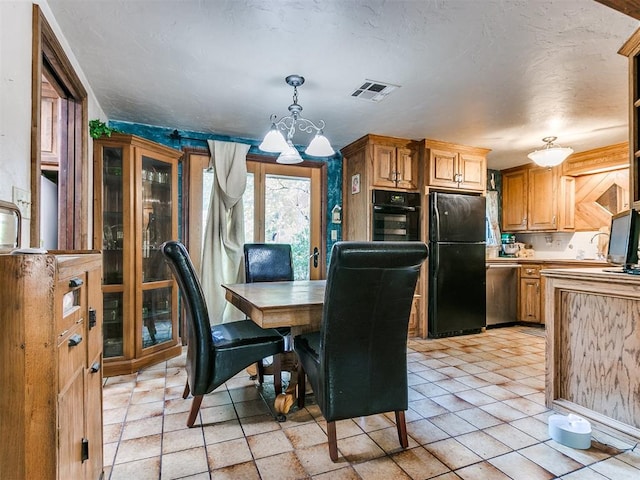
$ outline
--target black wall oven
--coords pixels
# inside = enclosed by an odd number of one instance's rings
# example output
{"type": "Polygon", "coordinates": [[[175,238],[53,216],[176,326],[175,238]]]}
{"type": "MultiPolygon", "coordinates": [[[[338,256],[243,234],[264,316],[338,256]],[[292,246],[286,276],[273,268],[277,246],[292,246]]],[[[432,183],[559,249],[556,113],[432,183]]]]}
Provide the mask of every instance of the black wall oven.
{"type": "Polygon", "coordinates": [[[372,240],[377,241],[420,241],[420,193],[380,190],[372,190],[373,225],[372,240]]]}

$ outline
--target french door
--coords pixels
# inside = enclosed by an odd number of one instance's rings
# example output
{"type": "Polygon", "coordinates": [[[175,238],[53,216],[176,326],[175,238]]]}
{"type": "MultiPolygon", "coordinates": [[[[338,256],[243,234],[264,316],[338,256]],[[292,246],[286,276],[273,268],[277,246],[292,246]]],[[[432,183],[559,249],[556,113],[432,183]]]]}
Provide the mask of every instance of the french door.
{"type": "MultiPolygon", "coordinates": [[[[286,243],[292,246],[295,279],[324,279],[326,260],[324,256],[325,249],[322,235],[324,212],[322,199],[326,174],[322,164],[315,165],[311,161],[301,165],[283,165],[250,158],[247,162],[247,186],[243,197],[244,213],[245,242],[286,243]]],[[[188,155],[189,173],[188,244],[193,257],[198,257],[201,252],[204,228],[208,217],[210,194],[215,178],[213,172],[208,170],[209,155],[193,154],[188,155]]]]}

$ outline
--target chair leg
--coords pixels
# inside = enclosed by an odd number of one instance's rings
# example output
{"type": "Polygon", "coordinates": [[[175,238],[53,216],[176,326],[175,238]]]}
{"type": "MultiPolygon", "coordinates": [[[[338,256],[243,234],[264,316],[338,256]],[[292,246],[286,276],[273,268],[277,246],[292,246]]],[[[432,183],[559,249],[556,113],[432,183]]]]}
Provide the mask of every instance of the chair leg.
{"type": "Polygon", "coordinates": [[[185,386],[185,389],[184,389],[182,398],[185,399],[189,396],[190,390],[189,384],[187,379],[185,386]]]}
{"type": "MultiPolygon", "coordinates": [[[[259,384],[263,384],[264,382],[264,367],[263,360],[260,360],[255,364],[257,369],[257,377],[259,384]]],[[[252,375],[251,379],[256,379],[252,375]]]]}
{"type": "Polygon", "coordinates": [[[281,377],[282,369],[282,358],[281,354],[274,354],[273,357],[273,362],[272,364],[274,380],[274,385],[275,395],[282,393],[282,375],[281,377]]]}
{"type": "Polygon", "coordinates": [[[203,397],[203,395],[198,395],[193,397],[192,405],[187,422],[187,426],[190,428],[192,427],[198,414],[203,397]]]}
{"type": "Polygon", "coordinates": [[[336,462],[338,458],[337,441],[336,430],[336,426],[335,421],[330,421],[332,422],[327,422],[327,426],[328,444],[330,457],[333,462],[336,462]]]}
{"type": "Polygon", "coordinates": [[[405,417],[405,412],[401,410],[402,411],[395,411],[395,415],[398,434],[398,436],[400,443],[403,448],[408,448],[408,440],[406,424],[405,417]]]}
{"type": "Polygon", "coordinates": [[[297,370],[297,404],[299,409],[304,408],[305,404],[306,382],[306,376],[304,370],[300,361],[298,361],[297,370]]]}

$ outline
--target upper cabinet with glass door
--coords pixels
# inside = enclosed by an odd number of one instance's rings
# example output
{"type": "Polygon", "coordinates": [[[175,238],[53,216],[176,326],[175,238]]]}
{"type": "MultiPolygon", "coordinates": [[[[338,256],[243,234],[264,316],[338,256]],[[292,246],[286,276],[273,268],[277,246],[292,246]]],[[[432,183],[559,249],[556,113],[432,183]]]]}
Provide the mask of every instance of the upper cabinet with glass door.
{"type": "Polygon", "coordinates": [[[159,247],[164,241],[177,239],[178,208],[177,167],[181,152],[132,135],[114,134],[94,142],[95,174],[95,226],[94,245],[103,251],[104,340],[105,376],[135,372],[142,367],[173,357],[181,352],[177,316],[177,286],[159,251],[159,247]]]}

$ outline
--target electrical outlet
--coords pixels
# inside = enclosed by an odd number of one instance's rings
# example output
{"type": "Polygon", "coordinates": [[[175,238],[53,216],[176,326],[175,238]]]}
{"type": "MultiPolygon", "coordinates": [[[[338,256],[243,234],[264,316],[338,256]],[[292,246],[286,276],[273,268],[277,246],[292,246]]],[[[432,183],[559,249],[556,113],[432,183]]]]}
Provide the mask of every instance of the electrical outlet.
{"type": "Polygon", "coordinates": [[[21,215],[23,219],[30,219],[31,197],[30,192],[17,187],[13,185],[12,190],[13,203],[17,206],[20,211],[21,215]]]}
{"type": "Polygon", "coordinates": [[[331,230],[331,240],[333,241],[337,241],[337,230],[331,230]]]}

